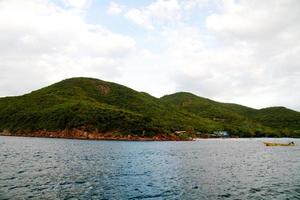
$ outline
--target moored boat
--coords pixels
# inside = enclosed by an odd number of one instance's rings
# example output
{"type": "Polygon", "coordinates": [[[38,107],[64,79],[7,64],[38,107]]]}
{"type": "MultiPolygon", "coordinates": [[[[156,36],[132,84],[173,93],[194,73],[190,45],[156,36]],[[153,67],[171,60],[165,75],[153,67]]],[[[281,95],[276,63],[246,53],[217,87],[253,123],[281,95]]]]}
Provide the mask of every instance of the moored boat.
{"type": "Polygon", "coordinates": [[[262,142],[267,146],[295,146],[295,143],[294,142],[284,143],[280,143],[266,142],[262,142]]]}

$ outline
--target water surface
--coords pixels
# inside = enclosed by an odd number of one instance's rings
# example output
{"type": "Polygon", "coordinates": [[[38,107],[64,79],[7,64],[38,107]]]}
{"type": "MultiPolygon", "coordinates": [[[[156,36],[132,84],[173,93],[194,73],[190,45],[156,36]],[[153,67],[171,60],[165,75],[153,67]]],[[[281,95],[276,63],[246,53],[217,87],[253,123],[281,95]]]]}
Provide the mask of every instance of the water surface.
{"type": "MultiPolygon", "coordinates": [[[[9,137],[0,136],[0,199],[293,199],[300,199],[300,140],[294,139],[296,147],[265,147],[261,141],[271,141],[275,139],[226,139],[204,140],[189,142],[144,142],[96,141],[37,138],[9,137]]],[[[289,139],[280,139],[281,142],[285,142],[289,139]]]]}

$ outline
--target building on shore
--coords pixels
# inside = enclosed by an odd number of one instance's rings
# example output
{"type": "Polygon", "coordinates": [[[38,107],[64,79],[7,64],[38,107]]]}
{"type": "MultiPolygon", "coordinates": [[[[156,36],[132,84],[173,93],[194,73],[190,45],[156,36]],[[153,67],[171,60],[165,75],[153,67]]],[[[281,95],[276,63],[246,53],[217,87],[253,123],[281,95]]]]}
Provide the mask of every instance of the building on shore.
{"type": "Polygon", "coordinates": [[[214,135],[216,135],[218,137],[229,137],[229,133],[226,131],[214,131],[214,135]]]}

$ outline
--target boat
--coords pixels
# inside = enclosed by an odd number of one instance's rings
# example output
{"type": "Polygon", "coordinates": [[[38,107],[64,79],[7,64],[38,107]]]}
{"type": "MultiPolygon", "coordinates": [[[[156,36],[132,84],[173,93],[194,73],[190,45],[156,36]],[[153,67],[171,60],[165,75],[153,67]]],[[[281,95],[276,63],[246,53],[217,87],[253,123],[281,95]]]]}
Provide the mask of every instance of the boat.
{"type": "Polygon", "coordinates": [[[280,143],[266,142],[262,142],[267,146],[295,146],[295,143],[294,142],[284,143],[280,143]]]}

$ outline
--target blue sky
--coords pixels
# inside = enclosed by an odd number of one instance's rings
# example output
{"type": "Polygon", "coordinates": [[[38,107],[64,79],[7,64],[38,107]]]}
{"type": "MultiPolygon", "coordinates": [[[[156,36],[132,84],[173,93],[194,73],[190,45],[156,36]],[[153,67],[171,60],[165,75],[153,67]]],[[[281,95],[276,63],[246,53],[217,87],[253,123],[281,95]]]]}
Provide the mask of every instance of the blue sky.
{"type": "Polygon", "coordinates": [[[300,4],[298,0],[239,0],[142,0],[138,1],[128,0],[29,0],[25,1],[11,0],[9,1],[0,1],[0,71],[0,96],[20,95],[69,77],[82,76],[94,77],[123,84],[137,90],[147,92],[157,97],[180,91],[186,91],[219,101],[237,103],[257,108],[280,105],[299,110],[300,93],[294,92],[300,90],[300,59],[300,26],[298,22],[300,15],[300,4]]]}

